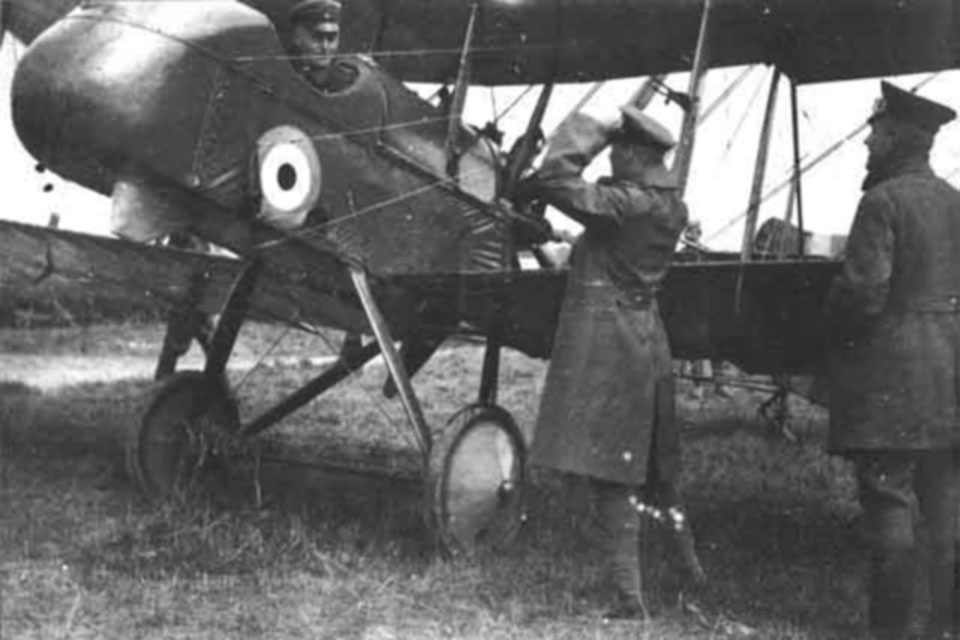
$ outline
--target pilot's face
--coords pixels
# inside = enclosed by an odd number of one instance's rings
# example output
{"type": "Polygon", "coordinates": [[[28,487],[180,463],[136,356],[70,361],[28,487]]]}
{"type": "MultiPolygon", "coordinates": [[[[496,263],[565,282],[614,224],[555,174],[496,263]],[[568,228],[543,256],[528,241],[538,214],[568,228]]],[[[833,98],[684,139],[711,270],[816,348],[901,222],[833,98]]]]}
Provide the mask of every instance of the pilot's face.
{"type": "Polygon", "coordinates": [[[871,170],[880,166],[889,158],[897,144],[897,134],[895,124],[887,117],[878,117],[870,123],[871,130],[864,143],[868,150],[867,169],[871,170]]]}
{"type": "Polygon", "coordinates": [[[316,67],[325,67],[330,65],[339,48],[340,34],[339,24],[332,22],[310,22],[302,21],[295,24],[293,28],[293,46],[297,54],[307,57],[310,65],[316,67]]]}

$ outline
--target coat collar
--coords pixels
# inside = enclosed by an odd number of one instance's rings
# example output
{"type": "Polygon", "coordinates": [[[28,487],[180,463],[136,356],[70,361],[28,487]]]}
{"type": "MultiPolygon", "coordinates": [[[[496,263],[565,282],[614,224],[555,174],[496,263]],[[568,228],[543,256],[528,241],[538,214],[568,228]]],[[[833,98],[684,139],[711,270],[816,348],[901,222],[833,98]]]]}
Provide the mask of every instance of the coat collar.
{"type": "Polygon", "coordinates": [[[603,182],[607,184],[622,182],[633,184],[642,188],[679,189],[678,181],[675,175],[664,166],[657,166],[649,167],[640,172],[636,175],[625,178],[616,179],[611,176],[602,179],[603,182]]]}
{"type": "Polygon", "coordinates": [[[900,156],[894,155],[890,160],[879,167],[869,172],[863,182],[862,189],[865,191],[886,181],[906,175],[933,175],[927,155],[900,156]]]}

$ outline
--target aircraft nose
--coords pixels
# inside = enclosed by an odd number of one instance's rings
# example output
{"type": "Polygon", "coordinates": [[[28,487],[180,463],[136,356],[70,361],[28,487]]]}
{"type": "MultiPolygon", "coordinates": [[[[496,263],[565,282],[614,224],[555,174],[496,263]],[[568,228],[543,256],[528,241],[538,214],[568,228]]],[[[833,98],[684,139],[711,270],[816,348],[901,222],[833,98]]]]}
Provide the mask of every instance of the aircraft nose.
{"type": "MultiPolygon", "coordinates": [[[[123,203],[144,203],[177,189],[226,207],[239,207],[247,193],[252,136],[245,129],[257,127],[257,99],[261,94],[238,82],[230,47],[261,41],[265,49],[276,43],[276,35],[264,16],[239,3],[93,3],[82,5],[35,40],[22,59],[14,77],[12,101],[14,125],[26,149],[62,176],[107,195],[121,194],[123,203]]],[[[143,210],[139,205],[125,209],[143,210]]]]}

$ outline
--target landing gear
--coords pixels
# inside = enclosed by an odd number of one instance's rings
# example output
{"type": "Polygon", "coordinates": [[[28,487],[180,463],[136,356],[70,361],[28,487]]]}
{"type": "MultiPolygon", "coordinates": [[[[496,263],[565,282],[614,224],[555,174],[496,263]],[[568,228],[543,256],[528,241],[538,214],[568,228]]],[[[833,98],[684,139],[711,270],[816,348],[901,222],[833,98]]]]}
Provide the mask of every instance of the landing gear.
{"type": "Polygon", "coordinates": [[[210,384],[202,372],[189,371],[172,374],[158,384],[128,440],[126,452],[127,469],[137,485],[147,493],[172,498],[183,498],[199,485],[208,462],[223,448],[221,444],[232,434],[236,433],[239,426],[237,408],[223,381],[210,384]]]}
{"type": "Polygon", "coordinates": [[[325,371],[258,417],[240,423],[236,402],[230,392],[225,372],[241,326],[248,314],[260,267],[257,262],[251,262],[237,276],[206,351],[206,363],[203,371],[172,373],[159,381],[128,441],[127,466],[136,484],[149,493],[167,498],[182,498],[200,485],[212,460],[244,451],[243,440],[263,431],[338,383],[378,354],[382,356],[420,450],[419,468],[424,488],[424,511],[435,540],[449,552],[473,552],[486,547],[501,547],[513,539],[523,520],[523,496],[526,479],[524,438],[511,416],[496,404],[500,341],[493,336],[488,340],[478,402],[457,413],[437,441],[429,428],[399,352],[364,271],[352,267],[349,274],[375,340],[366,343],[355,339],[325,371]]]}
{"type": "Polygon", "coordinates": [[[524,490],[526,481],[525,455],[526,451],[523,436],[509,413],[497,406],[477,405],[467,406],[451,419],[442,437],[431,450],[426,494],[439,542],[450,552],[472,552],[481,547],[502,547],[512,541],[523,521],[524,490]]]}
{"type": "Polygon", "coordinates": [[[758,413],[766,422],[772,432],[795,444],[798,440],[790,425],[791,416],[788,403],[790,388],[789,377],[784,375],[774,375],[772,380],[775,388],[773,395],[764,401],[758,409],[758,413]]]}

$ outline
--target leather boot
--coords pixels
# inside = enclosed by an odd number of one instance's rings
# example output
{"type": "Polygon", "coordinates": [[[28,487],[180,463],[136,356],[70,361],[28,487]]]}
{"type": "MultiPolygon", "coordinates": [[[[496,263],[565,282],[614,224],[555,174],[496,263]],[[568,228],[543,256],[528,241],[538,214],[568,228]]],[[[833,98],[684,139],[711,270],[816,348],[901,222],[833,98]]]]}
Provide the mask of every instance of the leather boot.
{"type": "Polygon", "coordinates": [[[870,631],[875,640],[904,640],[908,637],[913,606],[915,555],[911,549],[877,551],[872,559],[869,589],[869,621],[870,631]]]}
{"type": "Polygon", "coordinates": [[[705,585],[707,578],[696,551],[694,534],[684,511],[678,505],[668,508],[666,519],[662,526],[667,543],[668,561],[673,568],[682,576],[685,586],[699,589],[705,585]]]}
{"type": "Polygon", "coordinates": [[[931,612],[924,636],[925,640],[952,640],[960,638],[960,566],[951,550],[933,548],[931,552],[929,571],[929,585],[931,605],[931,612]]]}
{"type": "Polygon", "coordinates": [[[597,510],[603,537],[603,547],[611,581],[616,593],[616,601],[612,609],[604,615],[604,620],[645,618],[647,614],[641,591],[641,579],[638,546],[640,522],[634,503],[630,499],[633,492],[625,485],[614,485],[608,482],[594,488],[597,510]]]}

